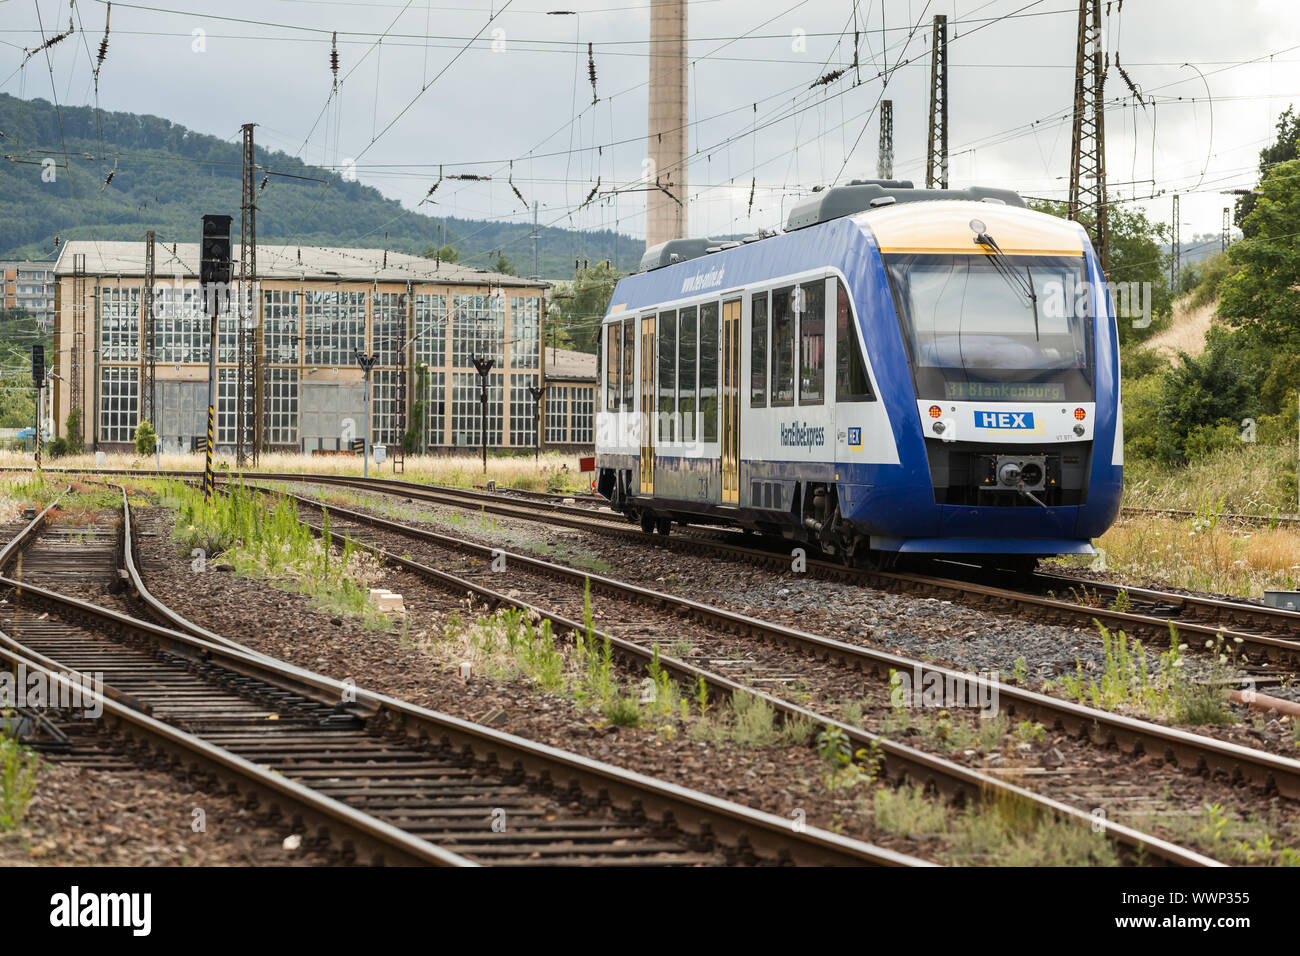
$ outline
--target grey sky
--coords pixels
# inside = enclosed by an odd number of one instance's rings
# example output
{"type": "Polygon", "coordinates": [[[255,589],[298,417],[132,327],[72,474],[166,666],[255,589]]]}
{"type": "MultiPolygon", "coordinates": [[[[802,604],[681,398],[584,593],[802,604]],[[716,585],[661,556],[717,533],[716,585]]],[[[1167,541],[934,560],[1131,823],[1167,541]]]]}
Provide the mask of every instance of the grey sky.
{"type": "MultiPolygon", "coordinates": [[[[645,151],[648,0],[388,0],[375,4],[354,0],[158,0],[159,7],[113,3],[109,53],[100,77],[99,104],[106,109],[156,113],[195,130],[236,139],[241,122],[258,122],[258,143],[338,168],[355,158],[357,178],[414,207],[443,172],[493,175],[492,183],[444,182],[424,212],[467,217],[530,218],[506,182],[508,174],[528,201],[540,200],[543,223],[643,234],[645,194],[635,189],[645,151]],[[341,90],[331,99],[330,31],[339,31],[341,90]],[[600,102],[591,106],[586,43],[593,42],[600,102]],[[600,189],[590,205],[581,205],[600,177],[600,189]],[[482,38],[451,62],[480,29],[482,38]],[[300,29],[215,18],[241,18],[300,29]],[[579,15],[546,15],[563,7],[579,15]]],[[[1077,3],[1072,0],[859,0],[860,69],[812,92],[809,83],[852,59],[853,3],[848,0],[691,0],[691,233],[699,236],[772,227],[812,185],[875,175],[883,43],[891,71],[886,95],[895,103],[895,175],[923,181],[928,87],[929,23],[936,12],[950,17],[950,183],[1006,186],[1030,195],[1064,197],[1068,172],[1077,3]],[[758,178],[752,215],[748,209],[751,177],[758,178]]],[[[1169,219],[1169,192],[1183,191],[1183,236],[1219,230],[1224,189],[1252,185],[1259,147],[1271,140],[1277,114],[1300,95],[1300,8],[1291,0],[1130,0],[1110,5],[1107,45],[1139,86],[1161,99],[1156,108],[1115,108],[1106,115],[1111,192],[1122,196],[1166,194],[1144,204],[1152,218],[1169,219]]],[[[20,69],[24,49],[39,45],[37,10],[48,36],[68,28],[68,0],[0,0],[0,89],[13,95],[51,97],[51,73],[42,54],[20,69]]],[[[59,103],[94,104],[91,65],[103,33],[105,8],[101,0],[79,0],[73,18],[80,32],[49,51],[59,103]]],[[[1122,96],[1128,88],[1112,68],[1106,94],[1122,96]]]]}

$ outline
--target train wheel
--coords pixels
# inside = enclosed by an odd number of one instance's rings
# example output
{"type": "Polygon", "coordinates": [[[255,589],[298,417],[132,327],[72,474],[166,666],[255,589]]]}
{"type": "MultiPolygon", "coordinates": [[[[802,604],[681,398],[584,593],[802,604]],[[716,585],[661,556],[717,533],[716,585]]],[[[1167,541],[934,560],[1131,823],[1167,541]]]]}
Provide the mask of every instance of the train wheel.
{"type": "Polygon", "coordinates": [[[670,518],[661,518],[656,522],[655,529],[660,535],[668,536],[671,532],[672,522],[670,518]]]}
{"type": "Polygon", "coordinates": [[[648,512],[642,512],[640,518],[640,525],[644,533],[651,534],[655,528],[655,519],[652,513],[648,512]]]}
{"type": "Polygon", "coordinates": [[[1012,573],[1018,583],[1026,583],[1031,579],[1037,568],[1038,560],[1036,556],[1012,556],[999,559],[998,566],[1012,573]]]}
{"type": "Polygon", "coordinates": [[[899,563],[899,553],[869,549],[860,549],[860,555],[857,566],[876,571],[890,571],[899,563]]]}
{"type": "Polygon", "coordinates": [[[855,567],[860,561],[858,554],[860,550],[859,545],[860,539],[856,537],[842,537],[838,543],[836,550],[841,563],[847,567],[855,567]]]}

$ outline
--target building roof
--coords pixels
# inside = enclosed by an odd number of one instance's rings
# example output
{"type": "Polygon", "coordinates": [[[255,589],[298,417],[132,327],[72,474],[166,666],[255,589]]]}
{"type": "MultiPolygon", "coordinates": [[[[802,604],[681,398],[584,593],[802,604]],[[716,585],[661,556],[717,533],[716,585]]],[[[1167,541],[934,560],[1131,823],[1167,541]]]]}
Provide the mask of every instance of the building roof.
{"type": "Polygon", "coordinates": [[[55,266],[55,260],[14,260],[6,259],[0,261],[0,268],[35,268],[47,271],[55,266]]]}
{"type": "Polygon", "coordinates": [[[566,349],[547,348],[545,356],[546,376],[547,380],[584,381],[596,381],[597,360],[595,355],[566,349]]]}
{"type": "MultiPolygon", "coordinates": [[[[346,248],[258,243],[257,248],[257,276],[264,280],[304,279],[318,281],[433,282],[443,284],[481,285],[541,289],[548,283],[469,267],[381,249],[346,248]]],[[[63,245],[55,270],[57,276],[72,275],[74,255],[84,255],[86,274],[141,277],[145,275],[145,243],[141,241],[101,241],[71,240],[63,245]]],[[[199,243],[171,243],[157,242],[155,274],[161,280],[179,273],[186,278],[198,277],[199,243]]],[[[233,250],[237,260],[238,247],[235,243],[233,250]]]]}

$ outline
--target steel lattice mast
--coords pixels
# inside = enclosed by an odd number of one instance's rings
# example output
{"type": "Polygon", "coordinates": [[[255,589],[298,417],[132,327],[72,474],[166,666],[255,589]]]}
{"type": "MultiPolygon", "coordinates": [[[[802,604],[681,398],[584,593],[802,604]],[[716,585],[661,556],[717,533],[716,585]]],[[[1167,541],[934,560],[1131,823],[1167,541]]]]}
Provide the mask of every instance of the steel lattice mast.
{"type": "Polygon", "coordinates": [[[1106,65],[1103,61],[1103,39],[1100,0],[1080,0],[1076,55],[1076,68],[1069,190],[1069,219],[1084,222],[1097,254],[1103,273],[1107,272],[1109,262],[1105,157],[1104,112],[1104,84],[1106,65]],[[1082,217],[1090,212],[1091,223],[1082,217]]]}

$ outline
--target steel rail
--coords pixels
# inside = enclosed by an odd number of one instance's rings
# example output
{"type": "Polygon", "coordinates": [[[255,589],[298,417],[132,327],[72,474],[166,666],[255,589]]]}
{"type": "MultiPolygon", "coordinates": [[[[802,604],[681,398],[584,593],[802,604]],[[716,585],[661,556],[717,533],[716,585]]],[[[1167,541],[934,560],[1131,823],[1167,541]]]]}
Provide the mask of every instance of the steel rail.
{"type": "Polygon", "coordinates": [[[29,539],[45,522],[51,512],[71,489],[71,484],[30,520],[28,524],[18,531],[0,550],[0,571],[1,573],[23,548],[29,539]]]}
{"type": "Polygon", "coordinates": [[[169,754],[192,768],[236,776],[244,788],[277,809],[282,803],[313,825],[328,827],[345,841],[354,841],[354,849],[376,864],[474,866],[478,864],[311,789],[275,771],[263,767],[145,713],[128,699],[114,693],[99,694],[70,678],[57,662],[34,652],[0,630],[0,659],[12,667],[23,667],[28,674],[42,674],[50,684],[63,687],[102,707],[113,729],[157,752],[169,754]]]}
{"type": "MultiPolygon", "coordinates": [[[[934,574],[850,568],[831,562],[808,557],[807,572],[824,579],[897,590],[899,585],[922,594],[939,595],[985,606],[994,605],[1003,610],[1030,609],[1045,616],[1073,623],[1099,621],[1112,629],[1168,643],[1170,617],[1097,606],[934,574]]],[[[455,499],[472,499],[477,510],[625,538],[677,550],[713,552],[748,562],[784,569],[788,566],[789,556],[695,533],[648,538],[645,533],[624,523],[622,515],[569,506],[557,506],[543,510],[501,502],[499,495],[400,483],[400,493],[425,501],[465,507],[455,499]]],[[[1300,670],[1300,641],[1181,618],[1171,621],[1194,650],[1201,653],[1207,640],[1240,641],[1241,649],[1253,663],[1266,662],[1300,670]]],[[[1172,601],[1182,596],[1181,606],[1206,609],[1217,608],[1224,614],[1293,624],[1300,633],[1300,612],[1276,612],[1253,605],[1151,592],[1157,600],[1172,601]]],[[[331,476],[332,481],[322,482],[307,478],[307,482],[383,489],[375,480],[352,479],[347,476],[331,476]]],[[[1141,590],[1111,584],[1112,591],[1126,590],[1135,595],[1141,590]]],[[[1070,579],[1062,584],[1093,585],[1080,579],[1070,579]]],[[[1041,573],[1037,577],[1046,580],[1050,577],[1041,573]]]]}
{"type": "Polygon", "coordinates": [[[508,562],[519,564],[549,576],[580,583],[589,582],[593,590],[687,613],[701,622],[730,631],[750,634],[798,647],[822,659],[831,659],[867,671],[916,670],[948,678],[961,678],[998,694],[998,699],[1011,703],[1014,713],[1025,712],[1075,730],[1095,725],[1103,726],[1119,742],[1131,747],[1141,741],[1148,752],[1168,753],[1226,774],[1233,779],[1243,778],[1257,787],[1275,787],[1286,796],[1300,798],[1300,761],[1095,708],[914,659],[829,638],[677,596],[521,554],[410,526],[374,515],[319,504],[291,494],[297,503],[325,507],[332,515],[487,558],[503,554],[508,562]]]}
{"type": "MultiPolygon", "coordinates": [[[[929,865],[912,857],[813,827],[797,830],[783,818],[434,711],[241,650],[227,642],[217,643],[0,575],[0,587],[19,589],[25,601],[39,601],[63,615],[90,622],[101,632],[133,634],[183,659],[224,669],[380,723],[397,735],[418,740],[422,746],[434,741],[469,750],[498,765],[516,765],[539,777],[575,781],[583,791],[609,795],[615,803],[672,821],[685,832],[754,851],[759,857],[808,865],[858,865],[911,866],[929,865]]],[[[11,655],[58,667],[6,636],[0,639],[11,655]]],[[[327,803],[309,809],[329,815],[337,804],[353,815],[359,811],[322,796],[327,803]]],[[[139,705],[127,698],[116,703],[137,714],[139,705]]],[[[355,821],[344,816],[339,821],[350,828],[355,821]]],[[[371,839],[380,839],[382,831],[369,833],[371,839]]],[[[360,817],[382,823],[363,813],[360,817]]]]}
{"type": "MultiPolygon", "coordinates": [[[[612,649],[641,668],[653,662],[691,687],[701,680],[721,698],[744,692],[764,700],[784,719],[802,719],[839,729],[857,747],[878,747],[892,775],[967,798],[983,799],[992,793],[1008,799],[1021,800],[1064,821],[1091,828],[1096,822],[1090,813],[939,756],[916,749],[785,700],[610,633],[593,628],[594,635],[609,642],[612,649]]],[[[925,672],[971,680],[973,676],[894,655],[883,654],[668,595],[505,551],[508,560],[553,570],[561,577],[590,579],[592,590],[620,594],[641,594],[657,603],[687,609],[709,623],[737,633],[751,633],[775,638],[819,656],[836,659],[886,678],[891,669],[918,666],[925,672]]],[[[395,553],[355,537],[352,544],[387,562],[442,585],[452,593],[473,593],[492,607],[512,607],[550,621],[564,631],[583,632],[584,624],[563,615],[395,553]]],[[[1105,833],[1131,856],[1147,853],[1174,865],[1219,866],[1217,861],[1127,826],[1108,822],[1105,833]]],[[[1110,714],[1025,691],[1009,694],[1029,713],[1050,713],[1050,719],[1077,734],[1110,714]]],[[[260,489],[329,511],[332,515],[419,537],[429,535],[464,545],[466,550],[488,557],[499,550],[330,506],[274,489],[260,489]]],[[[1136,745],[1148,726],[1160,732],[1167,729],[1126,718],[1113,724],[1111,737],[1118,744],[1136,745]]],[[[1169,753],[1178,754],[1194,736],[1174,730],[1169,753]]],[[[304,522],[317,535],[324,534],[320,525],[304,522]]],[[[335,526],[331,531],[336,539],[347,534],[335,526]]],[[[1300,763],[1296,763],[1297,788],[1300,792],[1300,763]]],[[[1257,752],[1238,747],[1246,757],[1257,752]]]]}
{"type": "MultiPolygon", "coordinates": [[[[1099,622],[1129,635],[1168,644],[1170,620],[1196,653],[1203,653],[1207,640],[1212,646],[1216,639],[1236,643],[1252,664],[1264,663],[1300,670],[1300,641],[1192,620],[1178,619],[1026,593],[1017,590],[931,574],[851,568],[834,562],[807,558],[807,572],[819,578],[895,590],[901,587],[921,594],[956,599],[974,606],[1012,612],[1028,609],[1046,618],[1072,624],[1099,622]]],[[[503,496],[490,492],[442,487],[401,480],[352,476],[249,472],[241,478],[367,488],[387,494],[400,493],[419,500],[462,508],[471,499],[476,510],[608,535],[683,551],[704,551],[759,565],[785,569],[789,556],[707,536],[708,531],[672,536],[647,536],[616,513],[574,506],[556,505],[543,509],[501,501],[503,496]]],[[[1183,597],[1181,606],[1212,610],[1229,618],[1254,617],[1300,625],[1300,612],[1282,611],[1276,614],[1258,606],[1171,594],[1153,599],[1171,602],[1183,597]]],[[[168,475],[192,480],[195,472],[164,472],[168,475]]],[[[1094,587],[1094,583],[1072,579],[1062,584],[1094,587]]],[[[1122,589],[1134,594],[1139,590],[1111,584],[1115,592],[1122,589]]]]}

